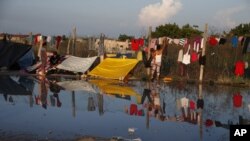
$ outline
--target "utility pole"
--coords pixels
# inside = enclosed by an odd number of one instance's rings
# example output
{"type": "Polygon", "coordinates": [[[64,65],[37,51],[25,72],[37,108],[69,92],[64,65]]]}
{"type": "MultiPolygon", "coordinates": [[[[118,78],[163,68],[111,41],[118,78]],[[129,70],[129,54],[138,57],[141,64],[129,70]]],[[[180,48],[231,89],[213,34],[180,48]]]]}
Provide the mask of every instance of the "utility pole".
{"type": "MultiPolygon", "coordinates": [[[[205,56],[205,52],[207,39],[208,25],[206,22],[205,26],[205,30],[203,36],[204,39],[203,42],[202,54],[201,57],[204,57],[205,56]]],[[[200,67],[200,72],[199,81],[202,82],[203,80],[204,66],[204,64],[201,64],[200,67]]]]}

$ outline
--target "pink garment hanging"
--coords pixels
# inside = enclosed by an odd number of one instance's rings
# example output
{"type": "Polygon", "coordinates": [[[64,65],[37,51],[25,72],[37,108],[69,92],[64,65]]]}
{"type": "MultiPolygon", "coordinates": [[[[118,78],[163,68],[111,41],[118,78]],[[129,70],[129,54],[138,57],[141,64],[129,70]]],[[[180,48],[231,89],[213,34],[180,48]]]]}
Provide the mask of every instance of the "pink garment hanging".
{"type": "Polygon", "coordinates": [[[202,39],[200,37],[196,37],[194,41],[194,49],[193,47],[194,51],[199,52],[199,51],[201,48],[202,39]]]}

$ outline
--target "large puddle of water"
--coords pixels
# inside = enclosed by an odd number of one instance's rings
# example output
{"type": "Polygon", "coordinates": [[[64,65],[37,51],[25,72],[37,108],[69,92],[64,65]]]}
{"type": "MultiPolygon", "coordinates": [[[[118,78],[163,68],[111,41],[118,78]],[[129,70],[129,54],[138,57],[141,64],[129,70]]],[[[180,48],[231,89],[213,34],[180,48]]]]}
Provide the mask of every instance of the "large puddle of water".
{"type": "Polygon", "coordinates": [[[149,141],[155,140],[160,141],[170,140],[177,141],[196,141],[200,140],[205,141],[221,141],[229,140],[229,125],[234,124],[249,124],[250,118],[250,90],[246,89],[217,86],[186,85],[180,82],[176,82],[176,84],[162,83],[158,84],[150,82],[131,81],[127,86],[122,85],[118,82],[105,80],[99,80],[85,81],[81,80],[74,81],[61,78],[52,84],[51,82],[56,80],[45,80],[43,81],[29,77],[0,76],[1,85],[0,90],[0,136],[31,136],[35,139],[42,139],[69,140],[84,136],[92,136],[108,138],[117,137],[125,139],[139,139],[149,141]]]}

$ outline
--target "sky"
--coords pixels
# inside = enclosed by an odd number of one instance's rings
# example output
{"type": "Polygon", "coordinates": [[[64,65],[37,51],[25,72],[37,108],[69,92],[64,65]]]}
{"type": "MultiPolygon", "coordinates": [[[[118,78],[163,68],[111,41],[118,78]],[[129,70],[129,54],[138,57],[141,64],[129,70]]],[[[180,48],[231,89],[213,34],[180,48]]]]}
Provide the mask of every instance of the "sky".
{"type": "Polygon", "coordinates": [[[204,26],[207,22],[209,29],[224,30],[230,29],[242,23],[250,23],[250,0],[0,0],[0,33],[3,32],[17,34],[40,33],[44,35],[69,35],[76,26],[77,36],[97,36],[103,33],[108,37],[117,38],[120,34],[124,34],[139,37],[148,34],[148,26],[152,26],[154,31],[156,26],[172,23],[170,24],[176,23],[180,27],[186,24],[194,25],[198,25],[200,30],[204,31],[204,26]]]}

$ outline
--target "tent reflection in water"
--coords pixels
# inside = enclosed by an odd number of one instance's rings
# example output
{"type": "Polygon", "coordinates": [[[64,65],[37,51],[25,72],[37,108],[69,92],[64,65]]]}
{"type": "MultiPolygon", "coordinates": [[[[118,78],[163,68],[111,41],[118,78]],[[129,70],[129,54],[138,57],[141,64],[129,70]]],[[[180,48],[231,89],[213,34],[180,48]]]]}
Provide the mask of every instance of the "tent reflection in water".
{"type": "Polygon", "coordinates": [[[129,100],[131,96],[135,97],[138,104],[141,102],[141,95],[137,93],[134,89],[128,86],[121,86],[119,85],[119,81],[115,80],[90,80],[90,83],[92,83],[96,85],[100,90],[101,92],[105,94],[112,95],[116,96],[117,98],[121,98],[129,100]]]}
{"type": "Polygon", "coordinates": [[[13,102],[13,97],[11,96],[31,96],[32,94],[32,90],[31,92],[30,88],[26,88],[21,82],[20,84],[9,76],[4,76],[6,75],[2,76],[0,74],[0,84],[1,82],[0,89],[0,94],[4,94],[3,95],[6,101],[8,100],[8,95],[10,95],[9,97],[9,101],[12,102],[13,102]]]}
{"type": "MultiPolygon", "coordinates": [[[[74,117],[76,113],[75,112],[75,91],[81,91],[85,92],[89,94],[88,101],[88,105],[87,107],[88,111],[94,111],[96,110],[96,106],[95,106],[97,102],[96,103],[92,94],[97,94],[97,91],[93,88],[92,84],[89,83],[83,80],[70,80],[72,81],[67,81],[57,82],[57,86],[58,85],[62,88],[67,91],[71,91],[72,93],[73,111],[73,115],[74,117]]],[[[104,110],[102,110],[101,113],[103,113],[102,111],[104,110]]],[[[101,109],[100,107],[99,110],[101,109]]]]}
{"type": "Polygon", "coordinates": [[[0,88],[0,92],[1,94],[14,95],[32,95],[32,93],[29,89],[24,86],[20,84],[14,80],[9,76],[0,76],[0,84],[1,82],[0,88]]]}
{"type": "Polygon", "coordinates": [[[71,81],[67,81],[57,82],[57,86],[58,85],[64,89],[64,90],[71,91],[84,91],[90,93],[97,93],[95,89],[93,88],[91,84],[83,80],[73,80],[71,81]]]}

